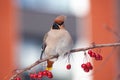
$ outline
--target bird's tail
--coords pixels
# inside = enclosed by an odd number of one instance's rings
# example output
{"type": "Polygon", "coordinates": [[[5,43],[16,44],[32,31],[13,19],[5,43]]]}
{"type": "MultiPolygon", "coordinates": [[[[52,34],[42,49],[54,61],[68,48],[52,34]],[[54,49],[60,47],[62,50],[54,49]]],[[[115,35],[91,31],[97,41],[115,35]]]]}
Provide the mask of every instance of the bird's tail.
{"type": "Polygon", "coordinates": [[[47,65],[46,70],[52,70],[53,65],[54,61],[47,60],[47,65]]]}

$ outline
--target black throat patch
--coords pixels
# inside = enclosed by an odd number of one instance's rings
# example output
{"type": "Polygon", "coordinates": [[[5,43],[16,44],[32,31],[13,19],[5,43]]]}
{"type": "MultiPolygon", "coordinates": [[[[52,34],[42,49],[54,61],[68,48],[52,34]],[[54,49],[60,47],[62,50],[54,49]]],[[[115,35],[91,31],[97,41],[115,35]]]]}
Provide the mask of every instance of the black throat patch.
{"type": "Polygon", "coordinates": [[[53,23],[52,29],[60,30],[58,29],[60,29],[59,24],[55,23],[53,23]]]}

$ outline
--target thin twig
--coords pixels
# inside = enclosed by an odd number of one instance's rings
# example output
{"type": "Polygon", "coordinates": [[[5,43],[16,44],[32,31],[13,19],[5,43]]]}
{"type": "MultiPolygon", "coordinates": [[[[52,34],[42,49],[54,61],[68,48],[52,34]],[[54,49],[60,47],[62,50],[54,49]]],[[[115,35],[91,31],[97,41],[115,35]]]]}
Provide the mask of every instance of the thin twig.
{"type": "Polygon", "coordinates": [[[104,25],[105,29],[113,34],[118,38],[120,38],[120,36],[117,31],[114,30],[107,25],[104,25]]]}
{"type": "MultiPolygon", "coordinates": [[[[120,43],[110,43],[108,44],[95,44],[91,46],[83,48],[74,49],[70,50],[69,54],[72,53],[81,51],[85,51],[91,49],[98,48],[109,47],[120,46],[120,43]]],[[[24,72],[31,69],[40,63],[41,63],[48,60],[49,59],[57,58],[59,56],[57,55],[53,56],[51,56],[43,59],[41,60],[37,60],[36,62],[29,66],[24,69],[23,69],[17,73],[12,76],[9,80],[13,80],[18,76],[24,72]]]]}
{"type": "Polygon", "coordinates": [[[97,48],[108,47],[120,46],[120,43],[109,43],[107,44],[94,44],[94,46],[91,46],[83,48],[74,49],[70,51],[71,53],[81,51],[85,51],[91,49],[97,48]]]}
{"type": "MultiPolygon", "coordinates": [[[[117,37],[118,41],[116,42],[120,42],[120,37],[119,32],[116,31],[112,29],[107,25],[103,26],[110,32],[112,33],[117,37]]],[[[117,48],[115,46],[112,51],[108,56],[106,62],[105,60],[104,65],[112,55],[114,50],[117,48]]],[[[120,80],[120,75],[119,72],[115,80],[120,80]]],[[[102,66],[103,68],[103,65],[102,66]]]]}

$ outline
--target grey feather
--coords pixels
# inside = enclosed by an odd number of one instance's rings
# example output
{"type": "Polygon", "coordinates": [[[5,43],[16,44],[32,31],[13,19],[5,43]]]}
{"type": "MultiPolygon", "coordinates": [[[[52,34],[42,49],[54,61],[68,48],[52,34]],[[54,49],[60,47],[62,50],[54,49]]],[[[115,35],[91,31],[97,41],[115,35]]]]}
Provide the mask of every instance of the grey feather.
{"type": "Polygon", "coordinates": [[[40,61],[42,59],[43,55],[44,52],[47,45],[46,42],[45,42],[48,35],[49,34],[45,34],[44,38],[43,39],[43,43],[41,48],[42,50],[41,49],[40,61]]]}

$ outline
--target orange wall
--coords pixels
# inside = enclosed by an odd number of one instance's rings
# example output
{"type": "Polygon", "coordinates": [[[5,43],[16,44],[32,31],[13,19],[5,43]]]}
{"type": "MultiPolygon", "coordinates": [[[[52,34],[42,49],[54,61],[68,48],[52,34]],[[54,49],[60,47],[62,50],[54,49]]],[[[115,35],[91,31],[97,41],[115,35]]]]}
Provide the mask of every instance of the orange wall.
{"type": "MultiPolygon", "coordinates": [[[[91,0],[91,10],[92,22],[92,26],[93,30],[92,28],[93,32],[92,30],[93,39],[92,41],[96,43],[108,43],[113,42],[115,41],[115,37],[113,37],[112,33],[108,32],[103,26],[105,24],[109,25],[111,28],[115,29],[116,24],[115,21],[115,1],[117,0],[91,0]]],[[[104,48],[103,50],[102,48],[101,54],[102,54],[104,58],[105,59],[101,62],[94,61],[95,69],[94,80],[114,80],[116,75],[116,55],[114,52],[111,58],[107,61],[108,62],[104,64],[106,65],[102,65],[102,67],[98,70],[99,67],[102,62],[104,62],[104,61],[107,56],[111,51],[113,49],[109,48],[104,48]],[[97,70],[99,71],[96,71],[97,70]]]]}
{"type": "Polygon", "coordinates": [[[10,0],[0,0],[0,80],[8,80],[7,76],[8,78],[11,74],[13,69],[14,69],[13,58],[12,54],[13,56],[13,51],[14,37],[15,35],[14,34],[15,30],[14,32],[15,28],[15,21],[13,21],[14,19],[14,9],[12,5],[10,0]]]}

